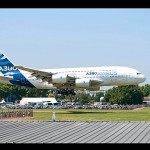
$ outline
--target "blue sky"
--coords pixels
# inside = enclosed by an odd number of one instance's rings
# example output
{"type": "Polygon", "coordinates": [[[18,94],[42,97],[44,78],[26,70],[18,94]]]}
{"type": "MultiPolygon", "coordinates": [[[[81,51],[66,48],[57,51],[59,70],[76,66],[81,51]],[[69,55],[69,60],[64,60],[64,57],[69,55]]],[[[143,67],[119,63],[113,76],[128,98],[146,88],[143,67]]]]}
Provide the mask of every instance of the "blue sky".
{"type": "Polygon", "coordinates": [[[36,9],[38,8],[30,9],[31,8],[25,9],[12,9],[0,9],[0,50],[4,52],[16,65],[21,65],[32,68],[40,69],[45,68],[85,67],[94,66],[110,66],[115,65],[131,67],[137,69],[145,75],[147,79],[143,84],[150,84],[150,18],[150,9],[132,8],[134,9],[124,8],[116,8],[118,9],[110,8],[82,8],[62,8],[36,9]]]}

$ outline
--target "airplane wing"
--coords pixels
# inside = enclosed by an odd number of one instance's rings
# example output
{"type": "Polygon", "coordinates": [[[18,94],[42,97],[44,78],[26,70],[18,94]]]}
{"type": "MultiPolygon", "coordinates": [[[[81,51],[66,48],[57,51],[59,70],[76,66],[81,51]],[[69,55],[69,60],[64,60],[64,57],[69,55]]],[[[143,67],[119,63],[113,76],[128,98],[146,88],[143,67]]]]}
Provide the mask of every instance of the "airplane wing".
{"type": "Polygon", "coordinates": [[[17,68],[31,73],[35,75],[35,76],[38,75],[53,75],[53,73],[50,73],[38,70],[25,67],[21,66],[15,66],[15,68],[17,68]]]}
{"type": "Polygon", "coordinates": [[[49,84],[53,84],[53,86],[59,89],[63,89],[73,87],[81,87],[85,88],[89,87],[91,88],[96,86],[96,88],[102,83],[104,82],[102,80],[92,79],[82,78],[76,77],[76,75],[75,74],[61,73],[57,73],[47,72],[39,70],[27,68],[22,66],[16,66],[14,67],[22,70],[27,71],[31,73],[31,76],[35,76],[37,80],[38,79],[41,79],[44,83],[45,81],[49,83],[49,84]]]}
{"type": "Polygon", "coordinates": [[[34,76],[38,79],[42,79],[44,81],[50,82],[52,77],[53,74],[54,76],[54,73],[42,71],[38,70],[25,67],[21,66],[15,66],[15,68],[17,68],[31,73],[32,76],[34,76]]]}
{"type": "Polygon", "coordinates": [[[13,77],[8,76],[10,77],[6,76],[0,76],[0,79],[4,80],[3,79],[11,80],[13,77]]]}
{"type": "Polygon", "coordinates": [[[16,66],[14,67],[31,73],[31,76],[35,76],[37,79],[41,79],[42,81],[46,81],[50,84],[52,84],[58,88],[61,88],[67,85],[71,85],[69,84],[74,85],[75,83],[75,77],[72,75],[67,74],[63,73],[64,74],[60,73],[57,73],[47,72],[39,70],[29,68],[21,66],[16,66]]]}

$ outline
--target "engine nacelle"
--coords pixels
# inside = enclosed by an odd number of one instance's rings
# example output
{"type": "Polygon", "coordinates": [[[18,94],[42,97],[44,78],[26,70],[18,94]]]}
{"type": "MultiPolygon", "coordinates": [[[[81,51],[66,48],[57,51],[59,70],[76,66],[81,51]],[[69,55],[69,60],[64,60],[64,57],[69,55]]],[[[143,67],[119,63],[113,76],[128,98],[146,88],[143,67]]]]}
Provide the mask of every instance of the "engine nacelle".
{"type": "Polygon", "coordinates": [[[55,83],[66,83],[68,78],[68,75],[66,74],[60,73],[62,74],[57,74],[52,76],[52,82],[55,83]]]}
{"type": "Polygon", "coordinates": [[[79,87],[90,87],[91,85],[91,80],[89,79],[76,79],[75,82],[76,86],[79,87]]]}
{"type": "Polygon", "coordinates": [[[75,83],[77,87],[82,87],[80,88],[84,87],[83,88],[94,86],[99,86],[102,82],[102,81],[90,79],[85,78],[83,79],[76,79],[75,83]]]}

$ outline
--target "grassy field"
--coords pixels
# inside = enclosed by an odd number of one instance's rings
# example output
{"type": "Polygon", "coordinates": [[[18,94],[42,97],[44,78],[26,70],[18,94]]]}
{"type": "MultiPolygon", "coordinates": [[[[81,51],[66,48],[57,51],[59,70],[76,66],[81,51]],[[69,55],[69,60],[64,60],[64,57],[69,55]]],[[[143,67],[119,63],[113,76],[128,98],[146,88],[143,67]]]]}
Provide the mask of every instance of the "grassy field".
{"type": "Polygon", "coordinates": [[[77,109],[79,110],[71,109],[34,109],[33,112],[33,117],[27,117],[22,120],[32,120],[47,121],[51,121],[53,112],[55,112],[56,116],[56,121],[150,121],[150,108],[148,107],[142,109],[128,110],[105,110],[87,109],[77,109]]]}

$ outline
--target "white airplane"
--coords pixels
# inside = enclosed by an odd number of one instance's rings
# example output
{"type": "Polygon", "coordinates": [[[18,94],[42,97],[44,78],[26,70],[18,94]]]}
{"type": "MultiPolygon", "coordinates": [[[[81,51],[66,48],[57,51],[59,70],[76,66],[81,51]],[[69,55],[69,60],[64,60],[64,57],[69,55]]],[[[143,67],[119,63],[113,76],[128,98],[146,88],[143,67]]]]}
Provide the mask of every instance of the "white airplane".
{"type": "Polygon", "coordinates": [[[138,71],[132,68],[119,66],[110,66],[96,67],[74,68],[49,69],[33,69],[21,66],[14,66],[14,65],[1,51],[0,54],[0,82],[8,84],[18,85],[37,88],[38,89],[49,89],[56,90],[61,94],[74,94],[74,90],[77,89],[84,89],[92,91],[100,90],[100,86],[110,86],[133,85],[137,85],[140,83],[144,82],[146,79],[144,75],[138,71]]]}

